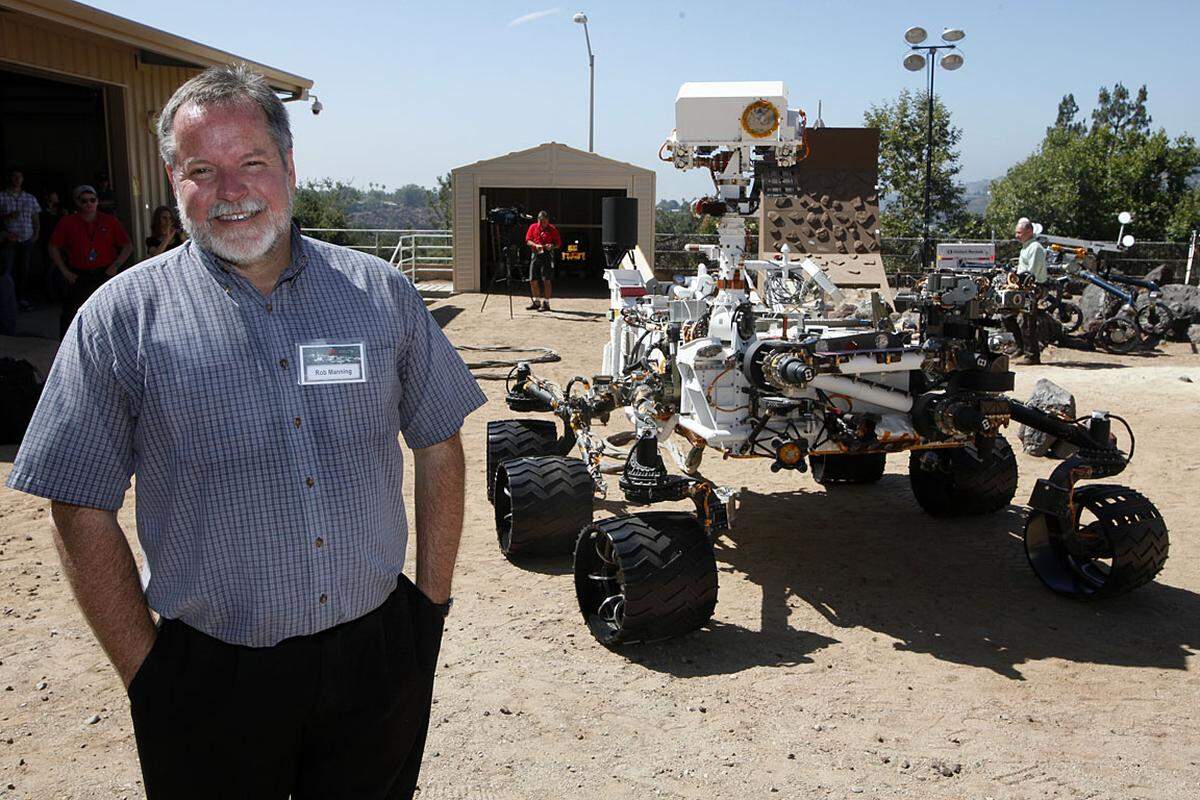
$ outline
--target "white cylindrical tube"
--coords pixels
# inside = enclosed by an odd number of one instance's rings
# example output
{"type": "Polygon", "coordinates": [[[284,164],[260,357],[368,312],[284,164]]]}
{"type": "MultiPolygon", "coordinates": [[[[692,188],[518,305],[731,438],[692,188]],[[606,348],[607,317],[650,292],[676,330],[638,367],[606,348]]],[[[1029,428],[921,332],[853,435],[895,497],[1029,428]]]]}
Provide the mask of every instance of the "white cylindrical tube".
{"type": "Polygon", "coordinates": [[[913,404],[913,398],[905,392],[886,388],[834,375],[817,375],[809,385],[829,393],[841,395],[873,405],[903,413],[909,412],[913,404]]]}

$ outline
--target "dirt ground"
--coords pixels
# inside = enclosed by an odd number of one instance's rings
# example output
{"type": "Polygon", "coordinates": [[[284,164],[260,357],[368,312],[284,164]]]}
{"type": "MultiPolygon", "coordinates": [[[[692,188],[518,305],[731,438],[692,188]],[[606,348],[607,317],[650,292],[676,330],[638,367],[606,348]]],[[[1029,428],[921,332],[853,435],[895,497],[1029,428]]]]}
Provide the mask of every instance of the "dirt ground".
{"type": "MultiPolygon", "coordinates": [[[[1131,798],[1192,800],[1200,794],[1200,662],[1200,504],[1198,500],[1200,357],[1175,344],[1158,357],[1128,357],[1051,350],[1046,366],[1019,369],[1017,395],[1026,398],[1038,377],[1049,377],[1075,393],[1081,409],[1106,408],[1127,416],[1138,434],[1136,459],[1120,480],[1153,498],[1172,529],[1171,557],[1157,582],[1127,597],[1090,606],[1060,599],[1043,589],[1027,565],[1021,543],[1024,511],[1016,506],[988,518],[943,522],[924,516],[910,496],[904,457],[893,457],[880,485],[824,490],[804,474],[768,472],[766,463],[705,461],[709,477],[745,487],[736,528],[717,543],[720,592],[715,618],[703,631],[668,643],[611,652],[593,642],[577,611],[567,559],[518,568],[500,556],[484,488],[484,422],[508,416],[498,381],[482,382],[492,401],[464,426],[469,475],[466,527],[455,586],[456,604],[445,635],[420,797],[476,799],[565,797],[664,798],[1131,798]]],[[[74,604],[52,549],[48,503],[0,488],[0,798],[136,798],[142,795],[125,693],[74,604]]],[[[596,370],[607,329],[601,299],[561,299],[549,315],[519,311],[510,322],[505,298],[493,298],[481,315],[479,295],[438,301],[433,308],[456,344],[550,345],[565,357],[541,372],[559,379],[596,370]]],[[[1020,454],[1019,503],[1055,463],[1020,454]]],[[[131,492],[120,519],[134,538],[134,498],[131,492]]],[[[8,473],[15,448],[0,450],[0,478],[8,473]]],[[[599,502],[596,516],[622,512],[620,502],[599,502]]]]}

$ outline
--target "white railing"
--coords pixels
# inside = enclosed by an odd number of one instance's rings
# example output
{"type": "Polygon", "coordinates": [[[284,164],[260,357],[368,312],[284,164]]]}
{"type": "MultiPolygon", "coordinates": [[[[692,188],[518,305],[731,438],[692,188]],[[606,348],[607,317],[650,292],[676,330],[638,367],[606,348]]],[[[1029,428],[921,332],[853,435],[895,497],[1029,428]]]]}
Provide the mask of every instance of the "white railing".
{"type": "Polygon", "coordinates": [[[435,271],[451,269],[453,261],[452,231],[438,229],[376,229],[354,228],[301,228],[304,234],[380,257],[400,269],[412,280],[435,271]]]}
{"type": "Polygon", "coordinates": [[[414,231],[400,236],[389,261],[400,269],[411,281],[416,282],[423,272],[452,270],[453,260],[453,237],[451,231],[414,231]]]}

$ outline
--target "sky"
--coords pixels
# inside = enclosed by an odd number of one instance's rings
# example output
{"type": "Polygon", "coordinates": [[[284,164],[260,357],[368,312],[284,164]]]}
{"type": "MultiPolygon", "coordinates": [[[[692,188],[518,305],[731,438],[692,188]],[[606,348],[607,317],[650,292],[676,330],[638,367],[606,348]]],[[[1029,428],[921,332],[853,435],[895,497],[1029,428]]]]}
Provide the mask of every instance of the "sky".
{"type": "Polygon", "coordinates": [[[903,70],[905,28],[921,24],[936,38],[946,26],[965,29],[963,69],[937,72],[936,89],[964,133],[960,145],[963,181],[998,177],[1037,146],[1064,93],[1073,93],[1086,118],[1100,85],[1148,86],[1153,127],[1200,136],[1200,46],[1200,4],[1191,0],[984,2],[811,2],[764,0],[753,2],[580,0],[568,7],[561,0],[394,2],[359,0],[216,0],[187,4],[140,0],[93,1],[93,6],[313,80],[324,111],[315,117],[304,103],[290,103],[300,180],[331,178],[356,183],[433,185],[435,177],[459,165],[552,141],[587,149],[588,70],[583,28],[570,20],[575,11],[585,11],[596,61],[595,150],[602,155],[658,170],[658,198],[696,197],[710,188],[706,172],[681,173],[655,156],[673,126],[673,103],[678,86],[686,81],[784,80],[791,107],[802,107],[814,121],[819,101],[828,126],[858,126],[867,107],[894,98],[903,87],[921,91],[925,75],[903,70]]]}

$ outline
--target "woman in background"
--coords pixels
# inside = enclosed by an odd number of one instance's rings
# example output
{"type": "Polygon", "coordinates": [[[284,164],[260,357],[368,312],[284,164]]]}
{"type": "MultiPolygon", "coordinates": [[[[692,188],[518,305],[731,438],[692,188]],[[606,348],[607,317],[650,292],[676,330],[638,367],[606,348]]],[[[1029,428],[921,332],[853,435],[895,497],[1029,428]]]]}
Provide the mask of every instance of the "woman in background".
{"type": "Polygon", "coordinates": [[[159,255],[182,244],[187,237],[176,220],[174,213],[169,206],[163,205],[155,209],[152,216],[150,228],[152,235],[146,238],[147,256],[151,257],[159,255]]]}

